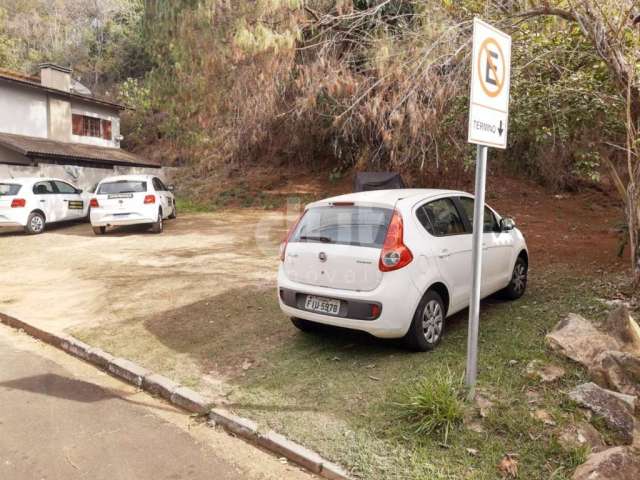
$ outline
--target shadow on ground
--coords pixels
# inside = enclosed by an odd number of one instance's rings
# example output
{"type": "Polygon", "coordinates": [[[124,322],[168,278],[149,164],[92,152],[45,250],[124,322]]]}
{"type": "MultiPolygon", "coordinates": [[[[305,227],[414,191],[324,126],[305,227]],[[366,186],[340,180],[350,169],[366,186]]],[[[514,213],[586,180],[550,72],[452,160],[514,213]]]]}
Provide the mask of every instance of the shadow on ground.
{"type": "Polygon", "coordinates": [[[54,397],[75,402],[86,403],[91,403],[110,400],[120,400],[137,405],[144,405],[153,408],[174,411],[174,408],[167,406],[153,405],[149,403],[133,400],[128,397],[136,394],[116,389],[107,389],[86,381],[75,379],[52,373],[48,373],[0,382],[0,389],[19,390],[45,396],[54,397]]]}

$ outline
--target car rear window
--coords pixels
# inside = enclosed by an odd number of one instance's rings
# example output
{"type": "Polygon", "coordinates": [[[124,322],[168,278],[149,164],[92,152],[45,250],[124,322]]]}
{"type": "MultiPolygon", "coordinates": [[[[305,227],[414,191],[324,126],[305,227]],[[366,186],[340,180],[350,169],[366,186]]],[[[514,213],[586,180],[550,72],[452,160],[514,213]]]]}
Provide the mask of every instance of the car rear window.
{"type": "Polygon", "coordinates": [[[113,194],[134,193],[147,192],[147,181],[119,180],[117,181],[101,183],[96,194],[113,194]]]}
{"type": "Polygon", "coordinates": [[[378,207],[342,206],[313,207],[306,212],[289,241],[296,242],[328,243],[359,246],[380,248],[383,244],[389,224],[394,210],[378,207]]]}
{"type": "Polygon", "coordinates": [[[17,195],[21,188],[21,185],[18,184],[0,183],[0,196],[12,196],[17,195]]]}

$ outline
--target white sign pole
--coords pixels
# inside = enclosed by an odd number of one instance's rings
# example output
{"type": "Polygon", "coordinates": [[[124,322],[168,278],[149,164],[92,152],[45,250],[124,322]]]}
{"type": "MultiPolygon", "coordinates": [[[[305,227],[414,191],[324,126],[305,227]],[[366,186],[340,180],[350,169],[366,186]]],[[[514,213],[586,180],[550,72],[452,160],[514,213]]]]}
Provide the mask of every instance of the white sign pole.
{"type": "Polygon", "coordinates": [[[472,246],[472,265],[473,271],[469,305],[469,312],[466,375],[465,379],[470,401],[474,398],[478,366],[478,345],[482,268],[485,192],[488,147],[505,149],[507,145],[508,113],[510,78],[511,37],[479,19],[474,19],[472,63],[468,142],[477,144],[477,151],[472,246]]]}

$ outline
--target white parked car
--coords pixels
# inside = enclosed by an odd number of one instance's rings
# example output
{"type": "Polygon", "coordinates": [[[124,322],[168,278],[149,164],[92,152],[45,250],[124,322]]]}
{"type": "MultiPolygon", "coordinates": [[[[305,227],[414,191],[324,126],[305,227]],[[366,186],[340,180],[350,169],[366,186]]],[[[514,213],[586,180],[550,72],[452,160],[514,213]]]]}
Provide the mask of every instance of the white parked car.
{"type": "Polygon", "coordinates": [[[24,177],[18,178],[0,179],[0,226],[22,226],[28,234],[38,234],[44,231],[45,225],[57,222],[82,219],[87,217],[89,199],[83,191],[67,181],[53,178],[24,177]]]}
{"type": "MultiPolygon", "coordinates": [[[[281,246],[281,263],[278,274],[278,292],[280,307],[300,330],[308,330],[318,323],[365,331],[377,337],[403,338],[410,348],[423,351],[433,349],[441,339],[446,317],[468,307],[472,280],[472,248],[473,196],[463,192],[425,189],[400,189],[361,192],[334,197],[309,204],[281,246]]],[[[526,290],[529,256],[524,238],[511,219],[502,217],[489,207],[485,207],[483,250],[482,297],[502,290],[510,299],[520,298],[526,290]]]]}
{"type": "Polygon", "coordinates": [[[163,229],[163,220],[167,218],[176,218],[177,214],[174,194],[172,186],[166,186],[158,177],[150,175],[125,175],[108,177],[100,181],[90,201],[90,221],[95,234],[104,234],[107,227],[138,224],[149,224],[153,232],[160,233],[163,229]]]}

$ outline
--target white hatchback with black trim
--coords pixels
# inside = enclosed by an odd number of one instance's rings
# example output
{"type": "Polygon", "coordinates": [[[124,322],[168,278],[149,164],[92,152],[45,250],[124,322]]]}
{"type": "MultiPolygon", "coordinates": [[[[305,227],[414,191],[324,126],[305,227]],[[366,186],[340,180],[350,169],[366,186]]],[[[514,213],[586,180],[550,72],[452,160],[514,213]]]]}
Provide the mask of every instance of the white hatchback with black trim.
{"type": "Polygon", "coordinates": [[[161,233],[163,229],[163,220],[169,218],[176,218],[177,214],[175,198],[173,192],[173,186],[166,186],[159,177],[149,175],[127,175],[108,177],[102,180],[97,186],[90,202],[90,221],[95,235],[105,234],[107,227],[140,224],[148,224],[154,233],[161,233]]]}
{"type": "Polygon", "coordinates": [[[86,194],[74,185],[64,180],[53,178],[29,177],[0,179],[0,227],[7,226],[20,226],[29,234],[38,234],[44,232],[45,226],[52,223],[83,219],[87,217],[88,209],[88,199],[86,194]]]}
{"type": "MultiPolygon", "coordinates": [[[[442,337],[445,318],[467,307],[469,303],[472,274],[472,250],[473,196],[465,192],[427,189],[400,189],[362,192],[325,199],[308,205],[281,245],[281,263],[278,274],[278,296],[281,309],[299,329],[308,330],[318,323],[361,330],[383,338],[403,338],[410,348],[423,351],[435,347],[442,337]]],[[[507,298],[516,299],[524,294],[527,283],[529,256],[525,240],[512,219],[503,217],[487,206],[484,212],[482,298],[501,290],[507,298]]]]}

